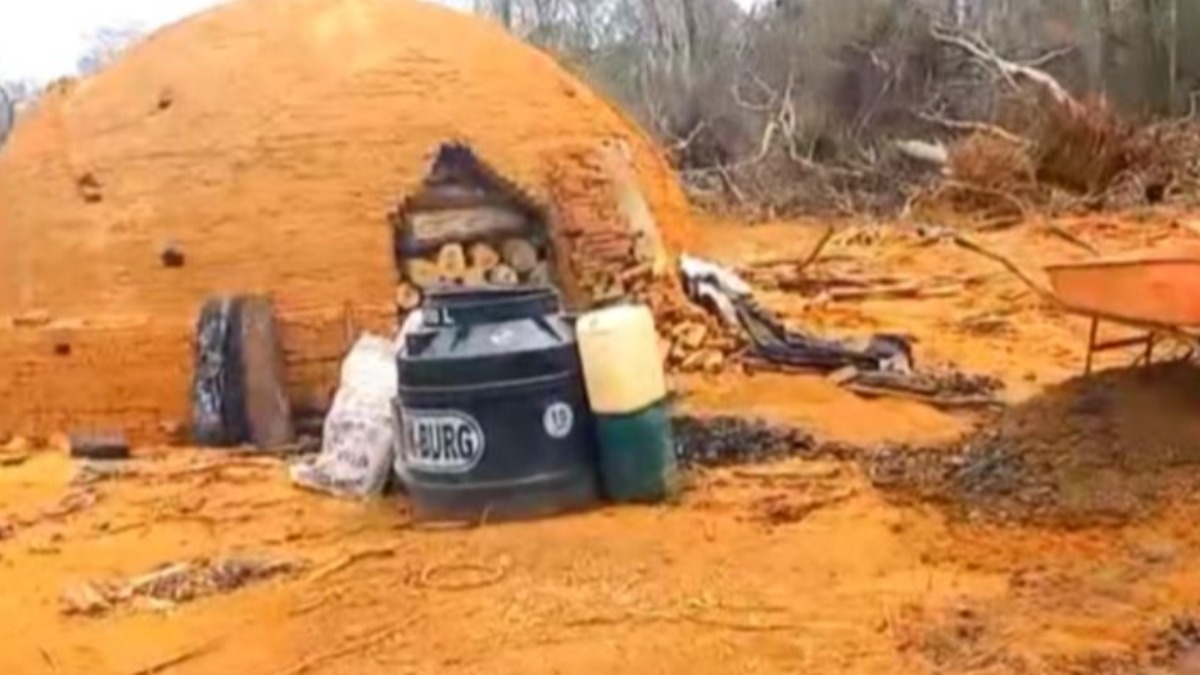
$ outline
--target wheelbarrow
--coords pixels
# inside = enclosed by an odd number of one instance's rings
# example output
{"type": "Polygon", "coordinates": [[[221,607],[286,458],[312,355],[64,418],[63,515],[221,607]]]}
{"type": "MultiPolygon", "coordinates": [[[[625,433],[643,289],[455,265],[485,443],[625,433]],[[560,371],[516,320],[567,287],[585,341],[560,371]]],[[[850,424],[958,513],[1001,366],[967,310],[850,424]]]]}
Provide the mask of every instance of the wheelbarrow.
{"type": "Polygon", "coordinates": [[[1065,310],[1092,319],[1084,374],[1091,374],[1095,353],[1141,346],[1144,351],[1139,360],[1149,365],[1152,361],[1156,344],[1163,338],[1175,339],[1189,349],[1183,358],[1191,358],[1200,348],[1200,244],[1179,244],[1114,255],[1100,255],[1081,261],[1050,264],[1043,268],[1049,287],[1012,261],[985,248],[961,235],[953,235],[953,240],[959,245],[1003,264],[1033,290],[1065,310]],[[1108,341],[1099,341],[1099,327],[1102,320],[1142,331],[1136,337],[1108,341]]]}
{"type": "Polygon", "coordinates": [[[1085,373],[1091,373],[1094,355],[1099,352],[1136,347],[1144,348],[1142,359],[1147,365],[1152,362],[1155,345],[1164,336],[1183,341],[1188,347],[1188,359],[1195,351],[1200,338],[1200,244],[1180,244],[1072,262],[1044,266],[1053,296],[1066,311],[1090,317],[1091,323],[1085,373]],[[1134,337],[1108,341],[1098,341],[1101,320],[1139,329],[1141,333],[1134,337]]]}

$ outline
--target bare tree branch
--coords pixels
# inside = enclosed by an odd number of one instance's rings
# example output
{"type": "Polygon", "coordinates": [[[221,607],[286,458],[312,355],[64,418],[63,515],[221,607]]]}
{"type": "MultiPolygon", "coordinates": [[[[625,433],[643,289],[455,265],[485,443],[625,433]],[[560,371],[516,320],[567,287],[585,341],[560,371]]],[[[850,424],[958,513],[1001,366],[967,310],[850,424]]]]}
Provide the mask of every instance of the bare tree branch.
{"type": "Polygon", "coordinates": [[[1024,80],[1036,86],[1049,95],[1058,103],[1072,109],[1077,109],[1081,107],[1078,102],[1057,79],[1048,73],[1035,67],[1020,64],[1001,57],[989,46],[981,40],[956,33],[943,27],[933,26],[931,35],[940,42],[960,48],[993,68],[1015,88],[1019,88],[1019,81],[1024,80]]]}
{"type": "Polygon", "coordinates": [[[1020,146],[1028,145],[1028,141],[1015,134],[995,125],[982,122],[951,119],[925,112],[917,112],[916,114],[920,119],[945,128],[960,131],[966,131],[984,133],[1020,146]]]}

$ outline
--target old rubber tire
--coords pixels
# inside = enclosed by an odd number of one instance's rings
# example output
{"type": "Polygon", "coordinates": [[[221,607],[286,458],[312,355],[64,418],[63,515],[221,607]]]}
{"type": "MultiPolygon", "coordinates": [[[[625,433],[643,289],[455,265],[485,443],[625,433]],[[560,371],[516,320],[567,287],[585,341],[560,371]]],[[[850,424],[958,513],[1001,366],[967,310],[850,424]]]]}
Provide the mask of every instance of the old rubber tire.
{"type": "Polygon", "coordinates": [[[192,438],[198,445],[210,447],[226,447],[240,444],[247,436],[246,431],[240,338],[241,326],[239,307],[241,302],[235,298],[223,297],[207,301],[203,307],[197,324],[192,392],[192,438]]]}

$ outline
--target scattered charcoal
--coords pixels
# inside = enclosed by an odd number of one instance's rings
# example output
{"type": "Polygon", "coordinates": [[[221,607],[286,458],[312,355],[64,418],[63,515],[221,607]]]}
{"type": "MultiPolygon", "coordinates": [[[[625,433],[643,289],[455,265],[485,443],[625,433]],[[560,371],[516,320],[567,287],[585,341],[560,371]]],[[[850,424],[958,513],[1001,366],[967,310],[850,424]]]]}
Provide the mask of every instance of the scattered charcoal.
{"type": "Polygon", "coordinates": [[[897,373],[885,371],[869,371],[857,373],[850,381],[854,384],[863,384],[885,390],[893,390],[949,399],[976,398],[982,400],[994,399],[1005,387],[1003,381],[993,376],[963,372],[953,367],[944,366],[934,369],[922,370],[909,373],[897,373]]]}
{"type": "Polygon", "coordinates": [[[698,417],[685,415],[676,417],[673,421],[677,459],[682,467],[699,466],[712,467],[739,464],[752,464],[794,456],[805,456],[813,453],[815,446],[814,438],[803,430],[769,423],[762,420],[727,416],[698,417]]]}
{"type": "Polygon", "coordinates": [[[929,447],[887,446],[864,455],[861,463],[875,486],[895,496],[910,496],[946,504],[972,518],[1066,526],[1083,526],[1125,522],[1177,500],[1193,500],[1200,489],[1200,448],[1195,441],[1200,430],[1194,421],[1194,411],[1200,408],[1200,393],[1194,385],[1196,369],[1188,364],[1167,363],[1148,368],[1108,371],[1062,383],[1027,401],[997,413],[980,430],[950,442],[929,447]]]}
{"type": "Polygon", "coordinates": [[[211,560],[202,558],[170,565],[143,576],[130,580],[124,585],[123,596],[140,596],[180,603],[215,594],[235,590],[250,583],[298,571],[302,565],[294,561],[264,560],[245,558],[230,558],[211,560]]]}
{"type": "Polygon", "coordinates": [[[986,444],[973,445],[969,444],[962,455],[953,459],[950,478],[959,492],[970,494],[984,494],[1009,495],[1017,493],[1022,487],[1026,487],[1028,473],[1022,458],[1009,448],[1002,445],[986,444]]]}
{"type": "Polygon", "coordinates": [[[993,376],[975,373],[968,373],[952,368],[942,368],[923,372],[919,376],[932,382],[939,393],[960,396],[981,396],[992,395],[1002,392],[1005,387],[1003,380],[993,376]]]}
{"type": "Polygon", "coordinates": [[[221,593],[231,592],[252,583],[283,575],[293,574],[303,569],[303,563],[293,560],[266,560],[230,557],[218,560],[203,558],[170,564],[144,575],[116,583],[91,582],[72,586],[63,594],[63,612],[69,614],[95,615],[104,613],[116,606],[140,598],[148,600],[156,607],[168,607],[221,593]]]}
{"type": "Polygon", "coordinates": [[[276,576],[293,573],[301,568],[296,561],[264,560],[241,558],[227,558],[212,563],[209,575],[213,587],[220,592],[235,590],[251,583],[268,579],[276,576]]]}

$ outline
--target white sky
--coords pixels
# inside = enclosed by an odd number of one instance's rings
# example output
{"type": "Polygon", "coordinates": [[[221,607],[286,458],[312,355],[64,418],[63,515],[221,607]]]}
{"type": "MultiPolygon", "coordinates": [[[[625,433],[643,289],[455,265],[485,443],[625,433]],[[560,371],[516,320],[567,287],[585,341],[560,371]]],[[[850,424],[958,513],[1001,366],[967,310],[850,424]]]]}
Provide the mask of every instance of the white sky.
{"type": "Polygon", "coordinates": [[[73,72],[78,58],[83,51],[89,34],[102,27],[116,27],[136,24],[146,29],[153,29],[218,3],[213,0],[0,0],[0,79],[31,78],[44,81],[73,72]]]}
{"type": "MultiPolygon", "coordinates": [[[[0,79],[30,79],[45,81],[74,72],[78,58],[85,49],[88,35],[103,27],[121,27],[135,24],[147,32],[219,3],[222,0],[0,0],[0,79]]],[[[471,0],[439,0],[445,4],[468,6],[471,0]]],[[[737,0],[744,5],[755,0],[737,0]]]]}

